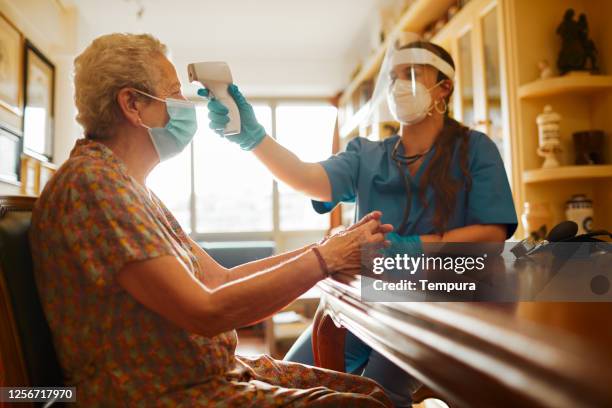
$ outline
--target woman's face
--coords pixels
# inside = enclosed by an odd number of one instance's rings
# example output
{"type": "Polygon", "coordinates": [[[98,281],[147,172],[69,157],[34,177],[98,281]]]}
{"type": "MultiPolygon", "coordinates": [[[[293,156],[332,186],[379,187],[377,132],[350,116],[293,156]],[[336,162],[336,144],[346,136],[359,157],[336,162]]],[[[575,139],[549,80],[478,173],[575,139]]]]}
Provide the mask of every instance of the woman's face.
{"type": "MultiPolygon", "coordinates": [[[[401,64],[394,67],[390,73],[391,85],[398,79],[413,81],[411,80],[417,81],[424,85],[426,88],[430,90],[433,101],[446,97],[449,92],[446,86],[435,86],[438,82],[438,70],[432,66],[419,64],[401,64]]],[[[451,82],[448,80],[444,80],[444,82],[451,82]]]]}
{"type": "MultiPolygon", "coordinates": [[[[160,76],[155,89],[154,95],[162,99],[170,98],[183,100],[187,99],[181,94],[181,85],[174,66],[165,56],[159,55],[158,60],[160,76]]],[[[142,122],[150,127],[163,127],[168,123],[169,119],[165,103],[154,99],[144,97],[147,99],[140,112],[142,122]]]]}

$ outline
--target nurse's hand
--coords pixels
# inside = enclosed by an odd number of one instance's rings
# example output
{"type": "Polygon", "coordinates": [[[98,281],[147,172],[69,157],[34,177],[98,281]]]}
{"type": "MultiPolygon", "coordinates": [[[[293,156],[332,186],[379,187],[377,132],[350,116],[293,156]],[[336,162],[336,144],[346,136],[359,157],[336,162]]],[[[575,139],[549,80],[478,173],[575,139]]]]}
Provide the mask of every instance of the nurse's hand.
{"type": "MultiPolygon", "coordinates": [[[[251,105],[241,93],[236,85],[230,84],[228,87],[228,91],[236,103],[240,114],[241,128],[240,133],[225,137],[230,141],[239,144],[242,149],[249,151],[255,148],[264,138],[266,134],[265,129],[258,122],[251,105]]],[[[210,98],[208,104],[210,125],[208,126],[218,134],[223,136],[223,130],[229,121],[228,108],[215,98],[210,98]]],[[[197,94],[208,99],[210,94],[208,89],[202,88],[197,91],[197,94]]]]}
{"type": "Polygon", "coordinates": [[[340,273],[353,275],[358,274],[362,271],[362,266],[367,268],[372,253],[388,244],[384,236],[394,228],[388,224],[381,224],[380,219],[380,215],[374,215],[368,215],[366,220],[360,221],[356,226],[352,228],[329,237],[323,244],[318,247],[330,273],[340,273]]]}
{"type": "Polygon", "coordinates": [[[402,236],[394,232],[387,235],[387,238],[390,244],[385,251],[385,256],[389,257],[393,257],[398,254],[402,255],[406,254],[413,257],[421,255],[424,252],[421,237],[417,235],[402,236]]]}

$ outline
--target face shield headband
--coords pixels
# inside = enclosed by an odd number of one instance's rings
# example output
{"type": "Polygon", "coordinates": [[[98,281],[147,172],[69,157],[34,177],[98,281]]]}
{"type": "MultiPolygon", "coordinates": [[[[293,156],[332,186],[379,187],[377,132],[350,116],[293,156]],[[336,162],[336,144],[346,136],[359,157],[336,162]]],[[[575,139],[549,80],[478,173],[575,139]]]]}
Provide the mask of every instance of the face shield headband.
{"type": "Polygon", "coordinates": [[[434,67],[452,80],[454,77],[455,72],[451,65],[429,50],[422,48],[408,48],[395,51],[391,57],[391,68],[401,65],[407,64],[414,65],[429,65],[434,67]]]}

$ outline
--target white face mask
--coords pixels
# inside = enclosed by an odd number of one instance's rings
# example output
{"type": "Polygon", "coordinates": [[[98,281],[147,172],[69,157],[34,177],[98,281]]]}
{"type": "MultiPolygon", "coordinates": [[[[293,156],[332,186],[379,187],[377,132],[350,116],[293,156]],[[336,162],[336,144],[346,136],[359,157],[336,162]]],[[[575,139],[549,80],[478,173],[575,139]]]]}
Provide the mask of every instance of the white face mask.
{"type": "Polygon", "coordinates": [[[419,81],[415,81],[400,79],[396,79],[387,94],[387,99],[390,111],[396,120],[403,124],[409,125],[418,123],[431,113],[433,106],[430,90],[439,85],[442,81],[439,82],[432,87],[428,89],[419,81]]]}

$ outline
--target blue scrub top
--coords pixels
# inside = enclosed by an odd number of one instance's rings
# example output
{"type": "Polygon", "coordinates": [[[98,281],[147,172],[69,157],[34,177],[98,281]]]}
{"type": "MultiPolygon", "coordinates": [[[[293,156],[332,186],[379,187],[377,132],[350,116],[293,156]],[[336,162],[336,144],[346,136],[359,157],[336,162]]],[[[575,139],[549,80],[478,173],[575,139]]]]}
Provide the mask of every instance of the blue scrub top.
{"type": "MultiPolygon", "coordinates": [[[[402,177],[391,155],[400,136],[396,135],[382,141],[372,141],[360,137],[349,142],[345,151],[320,162],[326,171],[330,181],[332,190],[332,202],[311,201],[314,208],[320,214],[331,211],[339,202],[357,202],[356,220],[375,210],[382,211],[382,221],[398,228],[402,220],[406,198],[406,191],[402,177]]],[[[499,151],[493,141],[483,133],[471,130],[469,137],[469,170],[472,180],[471,190],[467,192],[465,182],[457,195],[455,209],[447,224],[447,230],[475,224],[505,224],[507,228],[506,238],[512,236],[517,226],[517,218],[509,183],[499,151]]],[[[425,195],[425,201],[431,204],[425,207],[421,203],[418,184],[435,151],[435,146],[424,158],[415,176],[411,177],[407,169],[403,167],[412,183],[412,205],[405,235],[421,235],[435,233],[433,219],[435,210],[433,189],[428,186],[425,195]]],[[[458,180],[464,180],[459,163],[459,142],[455,147],[451,169],[452,176],[458,180]]],[[[403,146],[400,142],[397,153],[404,154],[403,146]]]]}

